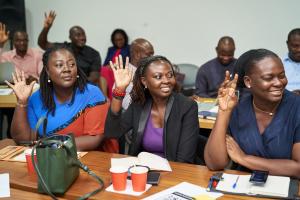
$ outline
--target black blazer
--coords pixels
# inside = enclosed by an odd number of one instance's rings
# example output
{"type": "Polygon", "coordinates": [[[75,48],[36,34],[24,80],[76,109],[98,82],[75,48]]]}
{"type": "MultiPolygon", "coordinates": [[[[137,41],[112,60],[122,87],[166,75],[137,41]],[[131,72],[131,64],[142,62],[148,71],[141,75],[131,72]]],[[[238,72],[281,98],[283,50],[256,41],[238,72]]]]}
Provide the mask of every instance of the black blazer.
{"type": "MultiPolygon", "coordinates": [[[[164,122],[163,137],[164,150],[166,158],[171,161],[175,161],[192,163],[194,162],[197,145],[198,132],[199,128],[197,103],[179,93],[173,93],[170,97],[167,104],[164,122]]],[[[109,109],[105,125],[105,136],[108,137],[119,138],[132,129],[132,142],[129,148],[129,154],[135,156],[142,151],[142,140],[148,117],[151,110],[152,103],[152,99],[148,99],[144,106],[134,103],[131,104],[127,110],[123,113],[120,112],[116,114],[109,109]]]]}

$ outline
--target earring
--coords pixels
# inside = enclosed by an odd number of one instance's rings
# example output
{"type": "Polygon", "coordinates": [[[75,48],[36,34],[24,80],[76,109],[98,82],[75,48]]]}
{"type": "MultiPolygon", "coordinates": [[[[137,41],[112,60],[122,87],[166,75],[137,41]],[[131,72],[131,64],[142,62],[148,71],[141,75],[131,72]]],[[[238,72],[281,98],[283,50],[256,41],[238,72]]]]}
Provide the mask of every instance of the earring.
{"type": "Polygon", "coordinates": [[[252,87],[249,85],[246,87],[250,89],[252,87]]]}
{"type": "Polygon", "coordinates": [[[79,75],[76,76],[78,80],[79,76],[79,75]]]}
{"type": "Polygon", "coordinates": [[[46,81],[49,83],[51,83],[51,80],[49,79],[46,81]]]}

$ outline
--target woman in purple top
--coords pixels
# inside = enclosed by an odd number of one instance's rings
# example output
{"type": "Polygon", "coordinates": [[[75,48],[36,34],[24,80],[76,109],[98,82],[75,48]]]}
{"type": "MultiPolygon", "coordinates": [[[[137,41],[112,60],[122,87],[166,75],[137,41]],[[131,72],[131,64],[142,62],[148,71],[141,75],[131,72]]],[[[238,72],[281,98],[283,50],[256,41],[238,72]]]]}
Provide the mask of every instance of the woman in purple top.
{"type": "Polygon", "coordinates": [[[113,97],[105,126],[105,136],[108,137],[118,138],[132,130],[132,141],[129,148],[129,154],[135,156],[142,151],[150,152],[164,157],[172,161],[187,162],[192,163],[194,162],[197,145],[198,131],[199,129],[197,103],[177,92],[177,86],[174,74],[174,70],[170,61],[164,57],[160,56],[153,56],[145,58],[139,63],[133,79],[133,88],[130,94],[132,99],[130,106],[125,112],[121,113],[122,100],[125,94],[125,91],[130,82],[132,74],[128,66],[128,59],[126,59],[126,63],[124,67],[121,55],[114,65],[110,63],[114,73],[116,87],[113,92],[113,97]]]}

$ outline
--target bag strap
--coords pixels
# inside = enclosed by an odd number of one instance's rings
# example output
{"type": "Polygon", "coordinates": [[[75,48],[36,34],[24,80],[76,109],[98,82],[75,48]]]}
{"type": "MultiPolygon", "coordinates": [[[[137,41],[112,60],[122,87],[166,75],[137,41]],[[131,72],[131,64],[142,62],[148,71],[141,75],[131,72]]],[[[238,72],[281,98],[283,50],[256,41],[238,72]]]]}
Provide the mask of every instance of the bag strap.
{"type": "MultiPolygon", "coordinates": [[[[71,152],[69,148],[62,142],[57,140],[45,140],[48,138],[43,138],[45,139],[41,139],[33,148],[31,155],[32,162],[39,178],[41,182],[41,184],[44,190],[49,195],[55,200],[57,200],[57,198],[50,190],[40,172],[37,161],[36,163],[34,157],[34,151],[35,153],[37,147],[41,144],[55,144],[59,146],[61,148],[65,148],[67,152],[68,156],[71,156],[71,152]]],[[[79,197],[78,200],[83,200],[87,199],[91,196],[97,193],[103,189],[104,185],[104,184],[103,180],[99,177],[84,164],[80,161],[78,159],[74,159],[74,160],[73,164],[76,165],[83,170],[96,179],[96,180],[100,185],[100,187],[93,191],[83,195],[84,196],[79,197]]]]}

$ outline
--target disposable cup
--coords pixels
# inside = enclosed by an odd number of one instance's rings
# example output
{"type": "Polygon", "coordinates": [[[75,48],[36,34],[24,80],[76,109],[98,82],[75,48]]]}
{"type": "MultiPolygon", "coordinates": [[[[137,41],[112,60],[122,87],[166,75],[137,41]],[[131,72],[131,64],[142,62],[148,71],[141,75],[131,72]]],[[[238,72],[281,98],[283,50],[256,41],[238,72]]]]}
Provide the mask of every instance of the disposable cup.
{"type": "Polygon", "coordinates": [[[116,167],[111,167],[109,171],[111,172],[112,181],[113,187],[114,190],[118,191],[122,191],[126,189],[127,175],[128,169],[124,167],[118,166],[114,166],[116,167]]]}
{"type": "Polygon", "coordinates": [[[147,174],[149,169],[147,167],[141,166],[137,166],[130,168],[130,170],[132,183],[133,191],[138,192],[140,192],[145,191],[147,179],[147,174]]]}
{"type": "MultiPolygon", "coordinates": [[[[32,149],[27,149],[25,150],[25,154],[27,165],[28,173],[33,174],[35,173],[34,166],[32,162],[31,155],[32,149]]],[[[34,157],[35,162],[37,162],[37,157],[35,152],[34,157]]]]}

